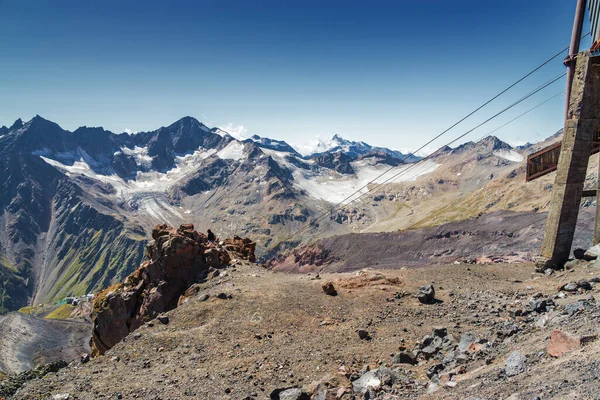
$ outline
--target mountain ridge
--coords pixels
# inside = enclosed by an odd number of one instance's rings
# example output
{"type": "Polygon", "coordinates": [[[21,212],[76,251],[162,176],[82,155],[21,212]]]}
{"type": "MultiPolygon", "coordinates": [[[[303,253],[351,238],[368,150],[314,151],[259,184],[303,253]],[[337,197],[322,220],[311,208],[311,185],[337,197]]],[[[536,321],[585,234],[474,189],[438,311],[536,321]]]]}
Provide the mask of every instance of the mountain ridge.
{"type": "Polygon", "coordinates": [[[375,229],[394,230],[418,223],[423,213],[430,212],[435,196],[448,196],[453,202],[460,193],[469,193],[510,172],[523,160],[523,153],[494,137],[441,152],[414,167],[393,151],[335,136],[335,146],[310,157],[303,156],[285,142],[256,136],[243,140],[236,139],[221,129],[208,127],[193,117],[186,117],[152,131],[116,134],[101,127],[81,127],[71,132],[40,116],[26,122],[19,120],[0,139],[0,227],[0,274],[6,278],[1,290],[10,294],[3,297],[0,310],[13,310],[33,302],[53,302],[69,295],[81,295],[102,289],[131,272],[142,256],[148,230],[158,223],[177,225],[188,221],[203,229],[210,227],[224,236],[245,235],[257,241],[257,255],[268,254],[273,244],[310,224],[296,241],[375,229]],[[311,223],[325,209],[358,191],[368,202],[351,204],[335,212],[327,223],[311,223]],[[384,183],[391,176],[399,176],[384,186],[384,195],[367,193],[366,187],[384,183]],[[410,208],[416,211],[405,219],[404,212],[410,208]]]}

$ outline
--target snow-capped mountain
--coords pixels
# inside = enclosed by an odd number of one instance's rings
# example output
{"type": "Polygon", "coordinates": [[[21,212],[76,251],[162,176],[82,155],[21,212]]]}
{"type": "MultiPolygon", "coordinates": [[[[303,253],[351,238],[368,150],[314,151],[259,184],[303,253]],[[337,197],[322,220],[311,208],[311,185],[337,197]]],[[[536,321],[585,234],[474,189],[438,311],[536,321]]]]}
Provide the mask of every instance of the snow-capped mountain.
{"type": "MultiPolygon", "coordinates": [[[[309,223],[331,205],[366,194],[368,186],[384,183],[393,176],[393,182],[410,182],[412,187],[441,167],[452,163],[453,151],[466,154],[461,158],[494,160],[496,168],[508,168],[520,155],[507,145],[493,141],[476,143],[473,152],[464,146],[416,164],[406,163],[417,160],[398,152],[335,136],[312,155],[302,155],[286,142],[257,136],[240,141],[218,128],[210,128],[193,118],[185,117],[168,126],[147,132],[115,134],[102,128],[82,127],[70,133],[55,123],[38,116],[28,122],[17,120],[10,128],[0,127],[0,287],[3,294],[0,311],[18,308],[29,303],[55,301],[69,295],[93,292],[128,274],[141,260],[149,229],[159,223],[193,223],[200,231],[210,228],[221,236],[246,235],[259,243],[258,254],[265,253],[276,242],[309,223]]],[[[389,217],[390,212],[397,212],[396,197],[386,196],[389,206],[378,198],[373,205],[363,203],[331,216],[332,223],[314,223],[303,238],[350,232],[389,217]]]]}
{"type": "Polygon", "coordinates": [[[362,141],[358,142],[345,139],[336,134],[326,141],[319,138],[312,144],[304,147],[299,150],[304,156],[309,158],[321,155],[325,153],[334,153],[341,152],[351,157],[358,158],[369,154],[378,153],[388,155],[402,163],[412,163],[418,161],[420,157],[410,154],[405,154],[399,151],[380,147],[372,146],[362,141]]]}

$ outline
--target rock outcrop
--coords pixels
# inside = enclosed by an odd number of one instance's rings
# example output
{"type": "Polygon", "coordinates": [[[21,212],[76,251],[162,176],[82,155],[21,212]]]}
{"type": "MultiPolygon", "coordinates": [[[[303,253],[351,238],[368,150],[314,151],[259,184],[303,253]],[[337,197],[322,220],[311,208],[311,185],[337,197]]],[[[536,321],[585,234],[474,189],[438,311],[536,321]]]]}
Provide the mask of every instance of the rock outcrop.
{"type": "MultiPolygon", "coordinates": [[[[90,343],[92,356],[101,355],[145,322],[155,318],[161,313],[175,308],[181,295],[193,284],[206,277],[210,267],[217,268],[230,264],[231,258],[227,250],[209,241],[205,235],[194,230],[194,226],[190,224],[181,225],[177,230],[164,224],[154,227],[152,234],[153,240],[147,245],[146,252],[147,260],[122,283],[111,287],[98,294],[94,300],[92,312],[93,331],[90,343]]],[[[225,240],[226,248],[241,258],[254,261],[254,251],[255,243],[250,240],[237,238],[225,240]]]]}
{"type": "Polygon", "coordinates": [[[236,236],[231,239],[226,239],[223,241],[225,249],[233,255],[239,258],[246,260],[250,262],[256,262],[255,251],[256,243],[251,240],[247,238],[243,238],[236,236]]]}

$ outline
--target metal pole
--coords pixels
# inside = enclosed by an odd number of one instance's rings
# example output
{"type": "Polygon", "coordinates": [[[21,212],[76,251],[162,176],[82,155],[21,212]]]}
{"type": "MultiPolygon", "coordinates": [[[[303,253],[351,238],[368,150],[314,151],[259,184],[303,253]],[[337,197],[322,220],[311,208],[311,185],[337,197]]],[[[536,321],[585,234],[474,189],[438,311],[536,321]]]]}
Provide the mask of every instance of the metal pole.
{"type": "Polygon", "coordinates": [[[581,38],[585,13],[586,0],[578,0],[575,15],[571,40],[569,54],[564,62],[568,69],[567,74],[566,100],[565,115],[565,120],[570,119],[568,114],[569,110],[570,96],[574,73],[576,56],[579,52],[581,38]]]}

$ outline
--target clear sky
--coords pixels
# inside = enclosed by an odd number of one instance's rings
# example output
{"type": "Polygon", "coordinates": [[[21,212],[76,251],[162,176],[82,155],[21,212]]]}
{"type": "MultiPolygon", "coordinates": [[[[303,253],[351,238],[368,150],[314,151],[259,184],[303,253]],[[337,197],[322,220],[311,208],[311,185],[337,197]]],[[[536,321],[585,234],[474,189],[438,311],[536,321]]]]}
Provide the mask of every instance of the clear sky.
{"type": "MultiPolygon", "coordinates": [[[[28,120],[37,113],[72,131],[81,125],[100,126],[116,132],[152,130],[190,114],[210,126],[232,127],[244,132],[285,140],[298,145],[337,134],[347,138],[398,149],[414,149],[564,47],[569,43],[576,0],[505,0],[501,1],[437,0],[354,1],[350,0],[190,1],[111,0],[95,1],[68,0],[0,0],[0,124],[9,125],[18,117],[28,120]]],[[[563,100],[562,96],[495,134],[512,143],[540,140],[562,127],[563,100]]],[[[562,71],[562,56],[501,99],[450,133],[447,138],[458,135],[562,71]]],[[[466,138],[477,139],[490,130],[565,88],[563,79],[493,123],[466,138]]]]}

